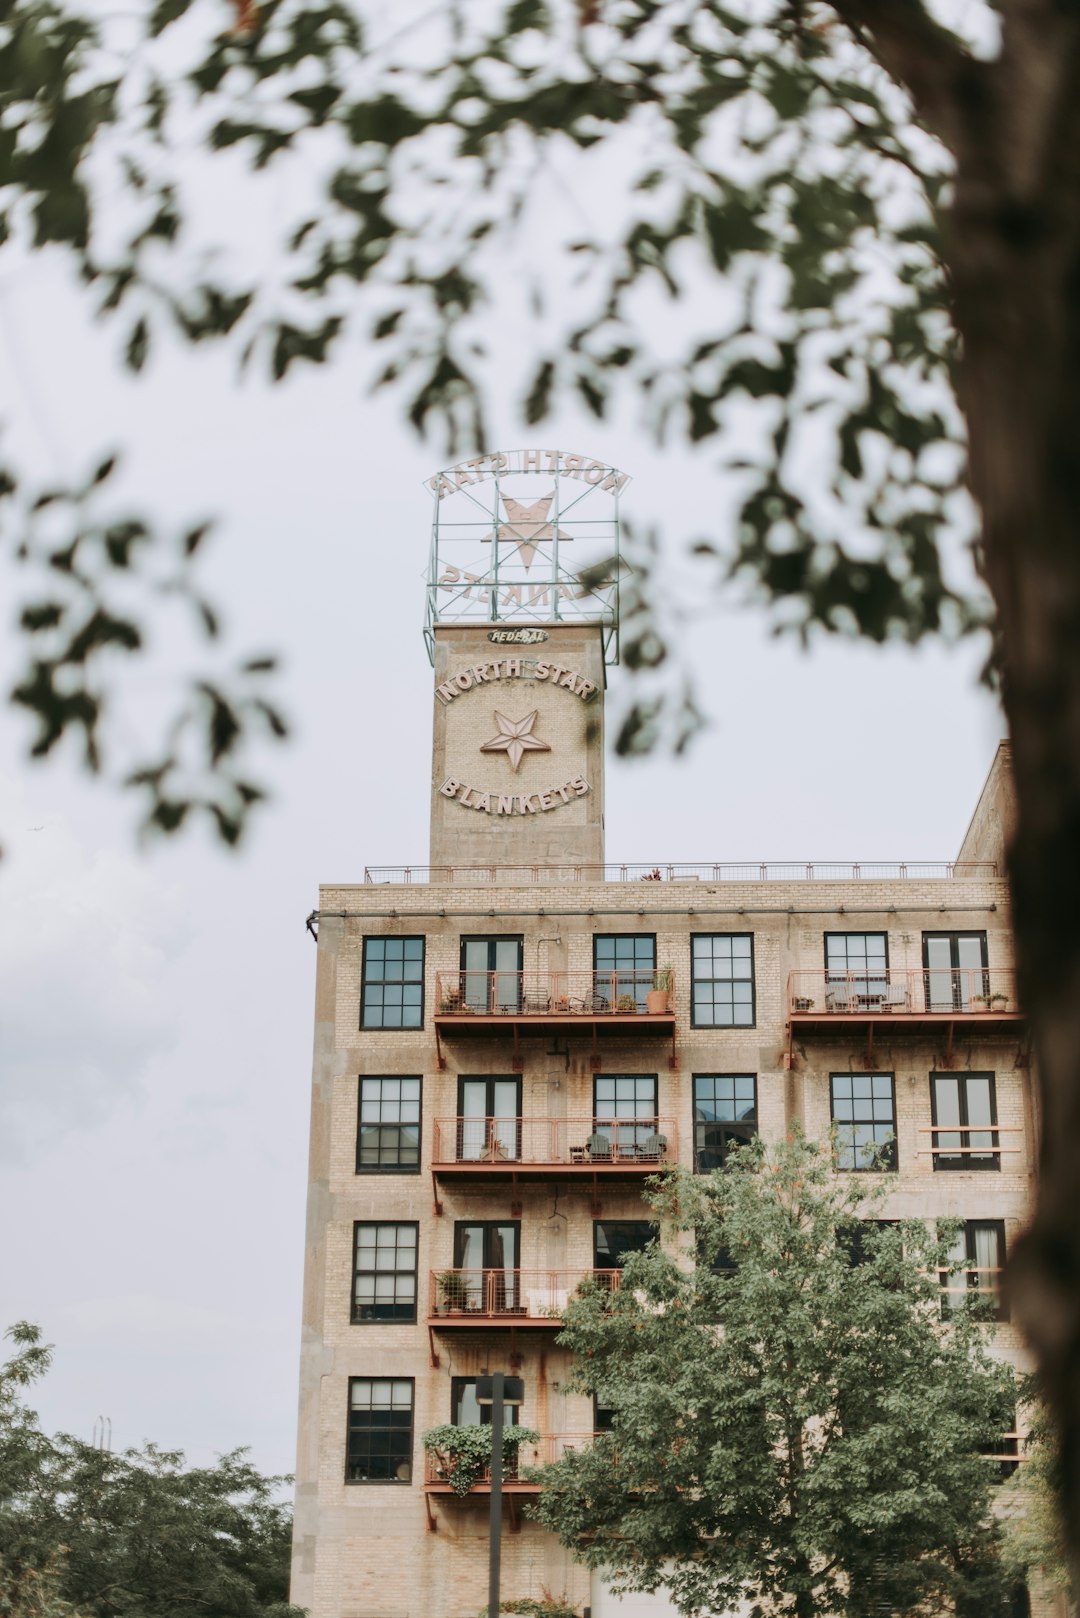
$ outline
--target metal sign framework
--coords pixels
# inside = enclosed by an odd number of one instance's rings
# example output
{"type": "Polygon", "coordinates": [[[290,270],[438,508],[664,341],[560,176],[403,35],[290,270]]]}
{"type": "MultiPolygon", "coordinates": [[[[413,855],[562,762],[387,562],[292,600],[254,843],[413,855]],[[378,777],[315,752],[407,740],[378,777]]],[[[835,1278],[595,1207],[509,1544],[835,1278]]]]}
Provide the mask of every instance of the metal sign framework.
{"type": "Polygon", "coordinates": [[[619,498],[630,477],[606,463],[562,451],[526,449],[494,452],[439,472],[426,482],[435,502],[426,588],[425,644],[434,663],[434,629],[439,622],[518,626],[569,623],[601,624],[605,664],[618,664],[621,556],[619,498]]]}

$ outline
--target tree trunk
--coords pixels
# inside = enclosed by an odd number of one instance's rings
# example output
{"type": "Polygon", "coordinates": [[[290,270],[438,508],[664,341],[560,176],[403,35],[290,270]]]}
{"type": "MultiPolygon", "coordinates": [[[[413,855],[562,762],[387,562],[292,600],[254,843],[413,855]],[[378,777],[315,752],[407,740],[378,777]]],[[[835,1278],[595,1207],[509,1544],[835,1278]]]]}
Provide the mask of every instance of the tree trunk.
{"type": "Polygon", "coordinates": [[[1017,833],[1010,860],[1020,997],[1030,1017],[1042,1100],[1043,1138],[1038,1208],[1032,1228],[1016,1247],[1007,1276],[1012,1306],[1037,1353],[1064,1442],[1066,1511],[1074,1559],[1080,1566],[1080,21],[1072,10],[1029,4],[1020,24],[1006,16],[1005,53],[985,82],[979,104],[963,109],[968,132],[957,148],[957,197],[947,227],[946,255],[962,349],[957,386],[969,428],[972,488],[984,515],[984,570],[996,603],[1004,702],[1012,737],[1018,808],[1017,833]]]}

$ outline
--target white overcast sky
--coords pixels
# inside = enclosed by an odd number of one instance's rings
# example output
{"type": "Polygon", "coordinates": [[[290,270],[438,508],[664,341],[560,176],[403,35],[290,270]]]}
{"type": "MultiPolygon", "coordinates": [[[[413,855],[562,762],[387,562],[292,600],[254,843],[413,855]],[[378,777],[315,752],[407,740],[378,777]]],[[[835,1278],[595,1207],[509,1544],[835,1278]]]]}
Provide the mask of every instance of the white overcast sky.
{"type": "MultiPolygon", "coordinates": [[[[294,1443],[315,948],[303,929],[320,881],[360,881],[365,864],[424,863],[427,849],[431,678],[421,637],[431,501],[421,483],[443,463],[438,447],[421,445],[385,403],[366,400],[350,363],[277,389],[236,381],[224,356],[163,355],[139,385],[120,380],[113,359],[118,334],[91,330],[57,270],[7,266],[0,281],[0,420],[44,476],[83,471],[103,448],[125,444],[130,492],[168,526],[214,511],[224,518],[204,570],[236,647],[282,651],[281,698],[295,725],[290,746],[256,762],[275,792],[242,853],[226,855],[201,834],[139,850],[130,805],[87,783],[67,757],[45,767],[25,764],[26,721],[5,709],[0,717],[0,1204],[0,1315],[37,1321],[56,1348],[55,1366],[36,1397],[45,1424],[90,1438],[97,1415],[111,1418],[115,1447],[150,1439],[200,1460],[245,1443],[265,1470],[291,1470],[294,1443]]],[[[955,856],[1002,727],[997,705],[976,683],[982,648],[887,650],[821,641],[809,656],[772,636],[758,611],[734,606],[685,625],[681,635],[713,723],[687,757],[607,766],[607,844],[609,860],[911,859],[955,856]]],[[[712,531],[721,504],[709,456],[658,448],[627,418],[606,427],[567,413],[537,434],[506,409],[493,425],[492,449],[535,443],[609,460],[634,475],[622,508],[634,521],[661,523],[673,554],[687,537],[712,531]]],[[[629,676],[612,672],[614,699],[629,676]]]]}

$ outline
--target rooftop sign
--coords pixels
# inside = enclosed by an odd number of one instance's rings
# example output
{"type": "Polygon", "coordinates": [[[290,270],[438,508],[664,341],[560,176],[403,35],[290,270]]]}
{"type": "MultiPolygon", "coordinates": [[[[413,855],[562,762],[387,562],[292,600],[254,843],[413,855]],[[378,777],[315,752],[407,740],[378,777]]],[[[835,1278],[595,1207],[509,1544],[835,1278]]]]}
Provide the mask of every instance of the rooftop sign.
{"type": "Polygon", "coordinates": [[[630,476],[607,463],[579,453],[532,448],[478,455],[434,474],[425,484],[435,498],[428,577],[426,639],[431,654],[436,623],[490,624],[489,639],[495,645],[531,645],[546,636],[539,624],[600,624],[604,631],[605,661],[618,661],[618,605],[620,562],[619,497],[630,476]]]}

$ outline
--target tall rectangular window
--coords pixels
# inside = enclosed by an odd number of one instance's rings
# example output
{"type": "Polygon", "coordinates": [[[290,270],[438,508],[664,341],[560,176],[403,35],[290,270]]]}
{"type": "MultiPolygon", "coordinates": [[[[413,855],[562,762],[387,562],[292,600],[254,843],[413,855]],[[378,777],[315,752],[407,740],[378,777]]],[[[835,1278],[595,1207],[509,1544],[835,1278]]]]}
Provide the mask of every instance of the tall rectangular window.
{"type": "Polygon", "coordinates": [[[756,1093],[756,1077],[751,1074],[695,1075],[693,1081],[695,1144],[695,1172],[704,1173],[724,1167],[730,1147],[750,1141],[757,1134],[756,1093]]]}
{"type": "Polygon", "coordinates": [[[656,962],[656,943],[654,935],[594,935],[595,994],[605,997],[617,1010],[623,1001],[623,1009],[643,1013],[646,1009],[646,997],[653,987],[656,962]],[[633,1005],[625,1004],[632,999],[633,1005]]]}
{"type": "Polygon", "coordinates": [[[346,1481],[350,1483],[410,1483],[412,1475],[413,1420],[413,1378],[350,1378],[347,1436],[346,1481]]]}
{"type": "Polygon", "coordinates": [[[935,1170],[961,1170],[1000,1169],[999,1135],[992,1127],[997,1122],[994,1077],[993,1073],[932,1073],[930,1077],[933,1133],[933,1165],[935,1170]]]}
{"type": "Polygon", "coordinates": [[[825,933],[826,983],[845,985],[850,993],[862,997],[883,994],[887,986],[888,976],[887,935],[883,933],[825,933]]]}
{"type": "Polygon", "coordinates": [[[659,1158],[667,1146],[666,1138],[660,1146],[657,1116],[657,1075],[612,1075],[594,1077],[594,1104],[593,1135],[590,1141],[590,1152],[596,1154],[599,1142],[608,1143],[614,1155],[618,1158],[653,1155],[659,1158]]]}
{"type": "Polygon", "coordinates": [[[926,1010],[933,1012],[979,1009],[989,995],[989,976],[987,972],[987,945],[986,932],[927,932],[923,933],[924,993],[926,1010]]]}
{"type": "Polygon", "coordinates": [[[523,938],[518,935],[462,936],[460,943],[460,998],[466,1008],[478,1014],[516,1014],[522,1010],[523,965],[523,938]]]}
{"type": "Polygon", "coordinates": [[[371,1322],[415,1322],[417,1290],[417,1223],[357,1222],[354,1226],[354,1271],[352,1319],[354,1323],[371,1322]]]}
{"type": "Polygon", "coordinates": [[[754,997],[752,935],[745,934],[693,935],[692,942],[692,1022],[694,1026],[754,1026],[754,997]]]}
{"type": "Polygon", "coordinates": [[[357,1160],[357,1172],[418,1172],[420,1165],[420,1129],[421,1077],[365,1077],[360,1079],[357,1160]]]}
{"type": "Polygon", "coordinates": [[[367,937],[364,941],[360,1024],[361,1028],[415,1029],[423,1026],[424,937],[392,938],[367,937]]]}
{"type": "Polygon", "coordinates": [[[836,1167],[842,1170],[862,1171],[897,1168],[895,1096],[893,1074],[831,1074],[831,1114],[836,1130],[836,1167]]]}
{"type": "Polygon", "coordinates": [[[947,1268],[941,1274],[943,1314],[966,1307],[985,1319],[1005,1319],[1000,1293],[1000,1274],[1005,1262],[1005,1239],[1004,1222],[1000,1220],[968,1220],[950,1245],[947,1268]]]}

